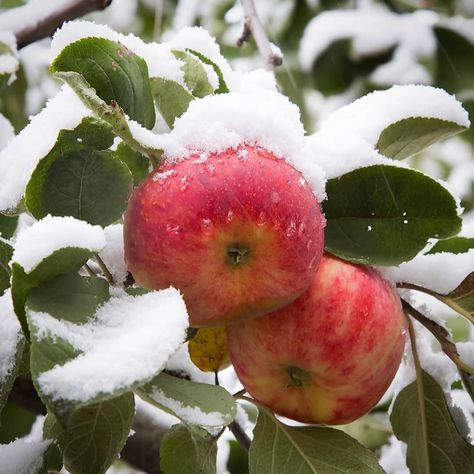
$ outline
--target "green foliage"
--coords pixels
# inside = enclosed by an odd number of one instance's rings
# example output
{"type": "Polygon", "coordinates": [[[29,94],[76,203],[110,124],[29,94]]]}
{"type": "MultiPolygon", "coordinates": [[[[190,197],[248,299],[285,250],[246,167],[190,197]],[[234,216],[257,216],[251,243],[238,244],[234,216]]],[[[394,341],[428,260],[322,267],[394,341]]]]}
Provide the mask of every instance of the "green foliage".
{"type": "Polygon", "coordinates": [[[412,474],[456,474],[463,473],[468,474],[474,472],[474,447],[461,437],[457,430],[448,408],[442,389],[430,375],[423,371],[421,380],[414,382],[408,386],[398,395],[390,418],[395,435],[408,444],[407,459],[407,464],[412,474]]]}
{"type": "Polygon", "coordinates": [[[202,62],[190,52],[182,51],[175,51],[173,52],[176,57],[184,62],[183,69],[184,75],[184,79],[188,88],[192,93],[193,96],[198,97],[204,97],[214,92],[214,89],[209,81],[206,70],[202,62]]]}
{"type": "Polygon", "coordinates": [[[438,141],[465,130],[465,128],[453,122],[434,118],[416,117],[411,117],[394,123],[382,131],[376,146],[381,154],[390,158],[397,159],[403,159],[413,155],[433,144],[438,141]]]}
{"type": "Polygon", "coordinates": [[[10,285],[10,279],[11,271],[9,265],[13,252],[13,248],[7,243],[0,240],[0,297],[4,292],[10,285]]]}
{"type": "Polygon", "coordinates": [[[433,179],[415,170],[384,165],[375,165],[355,170],[338,178],[329,180],[327,184],[328,199],[322,204],[327,221],[325,240],[326,250],[345,259],[360,263],[383,265],[395,265],[411,259],[425,247],[429,238],[447,238],[459,232],[462,220],[458,217],[455,200],[447,190],[433,179]]]}
{"type": "Polygon", "coordinates": [[[210,436],[208,432],[198,426],[179,424],[173,426],[167,433],[163,439],[160,448],[160,467],[164,474],[216,474],[216,459],[217,451],[216,440],[210,436]]]}
{"type": "Polygon", "coordinates": [[[52,63],[50,69],[53,74],[59,72],[78,72],[96,92],[103,101],[109,105],[116,103],[122,108],[129,117],[147,128],[152,128],[155,121],[155,116],[147,66],[144,60],[132,52],[122,44],[103,38],[95,38],[91,37],[79,40],[65,47],[52,63]]]}
{"type": "Polygon", "coordinates": [[[455,254],[465,253],[474,248],[474,238],[460,237],[462,236],[456,236],[451,238],[439,241],[431,248],[427,254],[432,254],[444,252],[447,252],[455,254]]]}
{"type": "Polygon", "coordinates": [[[188,423],[196,423],[197,419],[207,426],[220,426],[230,424],[236,416],[236,405],[234,399],[224,388],[177,378],[162,372],[150,382],[137,390],[138,394],[147,401],[188,423]],[[208,415],[208,423],[202,422],[208,415]]]}
{"type": "Polygon", "coordinates": [[[13,235],[17,227],[18,220],[18,216],[8,216],[0,214],[0,237],[4,239],[10,239],[13,235]]]}
{"type": "Polygon", "coordinates": [[[115,156],[124,163],[126,164],[132,174],[133,179],[133,183],[136,187],[148,174],[149,170],[149,161],[140,153],[134,150],[127,145],[123,142],[121,142],[114,153],[115,156]]]}
{"type": "Polygon", "coordinates": [[[249,453],[250,474],[286,474],[292,472],[297,472],[303,474],[312,474],[316,473],[333,474],[340,472],[367,474],[374,473],[384,473],[383,469],[379,466],[375,455],[342,431],[324,427],[291,427],[283,424],[265,409],[260,409],[254,433],[254,438],[249,453]]]}
{"type": "Polygon", "coordinates": [[[132,186],[132,175],[127,165],[121,160],[116,158],[114,153],[106,150],[112,145],[114,136],[111,128],[107,123],[86,117],[81,124],[73,130],[62,130],[53,149],[39,162],[28,183],[25,194],[25,204],[30,213],[39,220],[49,214],[56,216],[71,216],[95,224],[105,226],[119,219],[126,207],[132,186]]]}

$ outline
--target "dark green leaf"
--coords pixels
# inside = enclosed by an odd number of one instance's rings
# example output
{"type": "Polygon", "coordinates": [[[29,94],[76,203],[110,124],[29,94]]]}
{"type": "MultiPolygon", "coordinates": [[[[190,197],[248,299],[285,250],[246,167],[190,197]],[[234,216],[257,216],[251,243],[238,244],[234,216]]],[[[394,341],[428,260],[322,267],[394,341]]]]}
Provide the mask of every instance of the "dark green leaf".
{"type": "Polygon", "coordinates": [[[458,236],[447,239],[438,241],[430,250],[427,254],[433,254],[443,252],[447,252],[455,254],[465,253],[474,248],[474,238],[461,237],[458,236]]]}
{"type": "Polygon", "coordinates": [[[65,468],[72,474],[104,474],[120,453],[129,435],[134,415],[134,402],[133,393],[129,392],[118,397],[102,402],[90,405],[77,409],[70,415],[67,425],[64,430],[59,436],[59,444],[63,454],[65,468]]]}
{"type": "Polygon", "coordinates": [[[109,105],[116,103],[123,109],[128,116],[150,130],[155,122],[155,115],[147,68],[145,61],[121,44],[104,38],[88,37],[79,40],[66,46],[54,60],[50,67],[51,73],[64,72],[75,72],[81,74],[90,86],[94,88],[98,96],[109,105]]]}
{"type": "Polygon", "coordinates": [[[57,216],[71,216],[91,223],[105,226],[119,219],[126,207],[132,186],[132,177],[128,167],[114,156],[113,152],[105,151],[113,142],[113,134],[110,126],[104,122],[88,118],[72,131],[62,130],[54,147],[39,163],[32,174],[25,191],[25,203],[30,213],[39,220],[49,214],[57,216]]]}
{"type": "Polygon", "coordinates": [[[12,265],[12,295],[14,308],[22,326],[25,335],[29,341],[29,329],[26,321],[25,304],[27,298],[31,290],[56,277],[79,269],[89,258],[93,256],[93,252],[88,249],[69,247],[57,250],[40,262],[30,273],[26,273],[21,265],[15,262],[12,265]]]}
{"type": "Polygon", "coordinates": [[[11,271],[9,265],[13,252],[13,248],[7,243],[0,240],[0,297],[4,292],[10,285],[10,279],[11,271]]]}
{"type": "Polygon", "coordinates": [[[0,213],[0,236],[4,239],[10,239],[13,235],[17,227],[18,221],[18,216],[7,216],[0,213]]]}
{"type": "Polygon", "coordinates": [[[430,375],[423,371],[422,376],[421,386],[417,386],[416,381],[402,390],[396,399],[390,419],[395,435],[408,445],[407,454],[407,464],[412,474],[423,474],[427,473],[436,474],[469,474],[474,472],[474,447],[465,441],[458,432],[449,411],[442,389],[430,375]]]}
{"type": "Polygon", "coordinates": [[[172,426],[163,439],[160,448],[160,467],[164,474],[216,474],[216,460],[217,450],[216,441],[202,427],[182,424],[172,426]]]}
{"type": "Polygon", "coordinates": [[[448,238],[460,231],[461,221],[457,214],[456,202],[450,193],[441,185],[431,178],[415,170],[385,165],[377,165],[358,169],[338,178],[329,180],[327,184],[327,200],[322,204],[327,221],[325,237],[326,250],[345,259],[360,263],[384,265],[397,265],[414,257],[424,248],[430,238],[448,238]]]}
{"type": "Polygon", "coordinates": [[[117,158],[127,165],[129,169],[132,174],[134,185],[136,186],[148,175],[149,171],[149,163],[148,159],[138,152],[133,149],[123,142],[121,142],[118,146],[114,154],[117,158]]]}
{"type": "Polygon", "coordinates": [[[151,79],[151,86],[154,99],[158,109],[163,118],[169,127],[172,127],[176,118],[181,116],[187,109],[190,103],[194,98],[185,88],[177,82],[171,80],[155,77],[151,79]]]}
{"type": "Polygon", "coordinates": [[[335,474],[340,472],[355,474],[384,473],[383,469],[379,466],[375,455],[352,438],[340,430],[323,427],[292,427],[285,425],[264,409],[260,409],[254,433],[254,438],[249,451],[249,458],[250,474],[285,474],[289,473],[308,474],[335,474]]]}
{"type": "Polygon", "coordinates": [[[173,53],[176,57],[184,62],[183,69],[185,82],[191,92],[192,92],[193,96],[201,98],[213,93],[214,89],[210,83],[205,69],[203,63],[192,54],[184,51],[173,51],[173,53]]]}
{"type": "Polygon", "coordinates": [[[440,26],[435,26],[434,29],[437,41],[436,70],[435,75],[435,84],[440,87],[452,93],[457,93],[474,88],[474,77],[472,73],[474,69],[474,45],[465,37],[451,29],[440,26]]]}
{"type": "Polygon", "coordinates": [[[234,398],[222,387],[181,379],[167,374],[161,373],[150,382],[136,391],[142,398],[176,416],[185,422],[209,426],[220,426],[230,424],[236,415],[236,406],[234,398]]]}
{"type": "Polygon", "coordinates": [[[401,160],[417,153],[438,141],[465,130],[465,128],[456,123],[435,118],[417,117],[411,117],[399,121],[392,124],[383,130],[376,146],[380,153],[390,158],[401,160]]]}
{"type": "Polygon", "coordinates": [[[459,286],[447,295],[433,293],[434,296],[459,313],[468,319],[474,324],[474,271],[468,275],[459,286]]]}
{"type": "Polygon", "coordinates": [[[191,53],[198,58],[204,63],[208,65],[212,66],[218,78],[219,84],[218,88],[214,92],[217,94],[230,92],[224,79],[222,71],[216,63],[197,51],[188,48],[186,51],[191,53]]]}

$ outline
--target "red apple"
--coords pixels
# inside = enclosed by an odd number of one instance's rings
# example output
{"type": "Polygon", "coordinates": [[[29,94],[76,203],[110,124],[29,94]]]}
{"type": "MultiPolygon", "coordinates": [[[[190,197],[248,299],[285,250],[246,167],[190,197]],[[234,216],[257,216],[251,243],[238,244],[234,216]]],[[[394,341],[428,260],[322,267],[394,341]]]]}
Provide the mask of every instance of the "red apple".
{"type": "Polygon", "coordinates": [[[371,409],[387,390],[400,364],[405,342],[406,322],[399,298],[390,284],[372,268],[353,264],[325,254],[309,288],[294,302],[283,308],[256,319],[237,323],[227,328],[229,353],[237,375],[249,394],[276,413],[298,421],[309,423],[344,424],[359,418],[371,409]]]}
{"type": "Polygon", "coordinates": [[[285,305],[297,298],[309,285],[322,257],[324,220],[316,198],[300,173],[284,160],[259,147],[242,146],[238,148],[201,156],[197,155],[172,163],[168,163],[152,174],[134,191],[125,214],[124,226],[125,256],[128,268],[140,286],[151,289],[161,289],[173,286],[181,291],[187,305],[191,326],[213,326],[263,314],[285,305]]]}

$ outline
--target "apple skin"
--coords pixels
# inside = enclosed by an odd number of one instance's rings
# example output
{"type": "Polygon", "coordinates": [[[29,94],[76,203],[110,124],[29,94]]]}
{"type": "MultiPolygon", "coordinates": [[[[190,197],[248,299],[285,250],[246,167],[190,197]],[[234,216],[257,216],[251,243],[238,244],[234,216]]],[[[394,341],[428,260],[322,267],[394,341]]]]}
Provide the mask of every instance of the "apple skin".
{"type": "Polygon", "coordinates": [[[284,160],[259,147],[243,145],[237,148],[203,156],[195,155],[174,163],[167,163],[144,180],[132,195],[124,217],[124,239],[126,264],[138,284],[146,288],[158,290],[173,286],[182,292],[188,311],[191,327],[215,326],[263,314],[285,305],[297,298],[309,285],[322,257],[325,221],[316,197],[300,173],[284,160]]]}
{"type": "Polygon", "coordinates": [[[256,400],[280,415],[306,423],[343,424],[353,421],[365,414],[378,402],[391,383],[400,364],[404,349],[407,326],[399,298],[394,289],[372,268],[344,261],[325,253],[309,289],[288,306],[253,320],[237,323],[227,327],[229,353],[238,377],[248,392],[256,400]]]}

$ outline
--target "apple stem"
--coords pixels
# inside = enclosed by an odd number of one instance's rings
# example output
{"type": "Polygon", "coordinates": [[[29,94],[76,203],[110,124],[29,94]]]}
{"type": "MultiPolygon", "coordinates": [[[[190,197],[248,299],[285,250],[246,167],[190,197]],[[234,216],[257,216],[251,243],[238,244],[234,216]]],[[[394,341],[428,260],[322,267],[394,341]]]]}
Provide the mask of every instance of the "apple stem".
{"type": "Polygon", "coordinates": [[[419,311],[412,307],[409,303],[402,299],[402,304],[404,311],[414,318],[430,331],[440,344],[443,351],[456,365],[459,368],[463,371],[471,375],[474,375],[474,368],[473,368],[466,364],[461,360],[455,344],[450,338],[449,332],[444,328],[424,315],[419,311]]]}
{"type": "Polygon", "coordinates": [[[294,387],[302,387],[311,379],[311,375],[307,371],[296,366],[289,366],[287,370],[290,380],[289,386],[294,387]]]}

